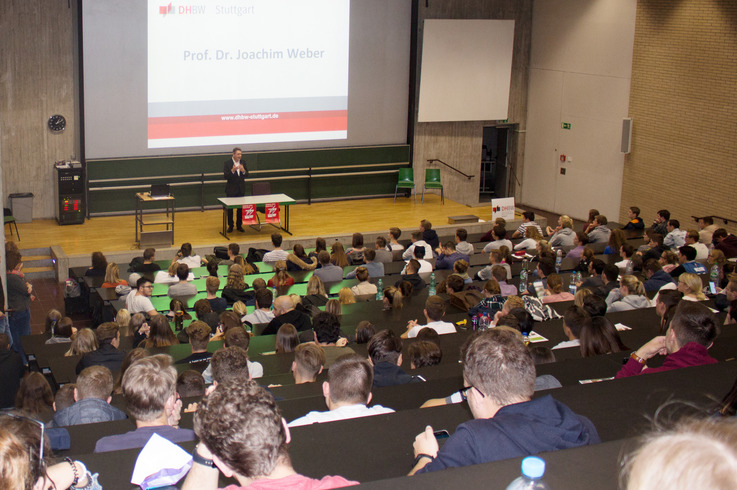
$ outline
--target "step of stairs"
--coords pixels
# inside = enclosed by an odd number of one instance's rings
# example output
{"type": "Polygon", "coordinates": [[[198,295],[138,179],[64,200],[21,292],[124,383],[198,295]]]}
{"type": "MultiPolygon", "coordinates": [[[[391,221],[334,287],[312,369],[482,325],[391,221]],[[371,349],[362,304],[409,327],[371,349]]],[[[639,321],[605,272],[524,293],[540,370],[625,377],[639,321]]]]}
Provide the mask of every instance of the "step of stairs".
{"type": "Polygon", "coordinates": [[[20,250],[23,260],[23,272],[28,280],[47,278],[56,278],[56,271],[51,256],[50,248],[36,248],[34,249],[28,249],[20,250]]]}

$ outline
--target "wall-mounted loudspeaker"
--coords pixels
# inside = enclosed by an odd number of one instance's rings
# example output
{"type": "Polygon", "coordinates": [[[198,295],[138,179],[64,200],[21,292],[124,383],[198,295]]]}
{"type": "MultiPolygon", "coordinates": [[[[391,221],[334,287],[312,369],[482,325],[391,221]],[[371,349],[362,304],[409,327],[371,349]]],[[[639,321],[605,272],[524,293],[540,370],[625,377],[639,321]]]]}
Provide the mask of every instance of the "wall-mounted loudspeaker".
{"type": "Polygon", "coordinates": [[[633,122],[632,118],[625,118],[622,123],[621,146],[621,152],[628,155],[631,151],[631,147],[632,129],[633,122]]]}

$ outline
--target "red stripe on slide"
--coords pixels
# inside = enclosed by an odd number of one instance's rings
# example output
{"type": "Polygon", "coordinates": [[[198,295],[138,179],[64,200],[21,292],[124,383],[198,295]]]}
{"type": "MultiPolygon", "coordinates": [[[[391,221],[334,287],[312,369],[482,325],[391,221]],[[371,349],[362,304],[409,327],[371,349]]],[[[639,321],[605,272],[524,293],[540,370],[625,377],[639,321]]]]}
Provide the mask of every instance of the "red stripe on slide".
{"type": "Polygon", "coordinates": [[[265,134],[301,132],[314,132],[347,130],[347,111],[314,111],[308,112],[264,113],[273,116],[269,119],[248,119],[256,114],[196,116],[161,117],[148,118],[148,139],[155,139],[199,137],[232,135],[265,134]],[[242,119],[223,119],[230,117],[242,119]]]}

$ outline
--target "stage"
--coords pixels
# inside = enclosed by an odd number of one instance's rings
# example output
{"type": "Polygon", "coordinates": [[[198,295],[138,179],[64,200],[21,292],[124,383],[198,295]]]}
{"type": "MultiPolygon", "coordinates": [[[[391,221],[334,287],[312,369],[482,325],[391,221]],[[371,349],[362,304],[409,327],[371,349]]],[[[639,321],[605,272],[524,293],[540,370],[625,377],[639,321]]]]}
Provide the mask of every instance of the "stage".
{"type": "MultiPolygon", "coordinates": [[[[464,227],[471,232],[489,229],[488,223],[452,225],[448,224],[448,216],[473,214],[486,221],[491,218],[491,208],[469,207],[446,198],[445,205],[441,204],[439,195],[426,193],[424,205],[420,203],[420,195],[415,205],[414,198],[398,197],[395,204],[392,198],[381,198],[296,204],[290,207],[290,230],[294,236],[284,235],[286,249],[298,241],[306,246],[314,246],[314,237],[321,236],[328,238],[328,244],[337,238],[349,247],[351,234],[358,231],[368,235],[366,245],[370,247],[377,233],[386,234],[389,227],[396,226],[403,230],[402,239],[409,239],[411,232],[417,230],[421,219],[428,219],[436,229],[464,227]]],[[[89,255],[95,251],[102,251],[111,260],[121,263],[142,252],[134,242],[135,238],[134,215],[91,218],[81,225],[59,226],[54,219],[37,219],[30,223],[18,223],[21,240],[17,243],[20,249],[34,249],[54,246],[68,257],[70,266],[89,264],[89,255]]],[[[203,211],[176,211],[174,247],[157,247],[157,259],[169,259],[183,242],[190,242],[199,254],[212,253],[213,245],[225,245],[229,242],[221,236],[222,226],[222,208],[203,211]]],[[[231,240],[241,244],[243,253],[250,246],[270,248],[270,235],[277,229],[264,224],[260,232],[245,225],[245,233],[234,231],[230,236],[231,240]]],[[[15,235],[11,238],[6,227],[6,238],[17,241],[15,235]]],[[[154,219],[157,215],[145,215],[154,219]]]]}

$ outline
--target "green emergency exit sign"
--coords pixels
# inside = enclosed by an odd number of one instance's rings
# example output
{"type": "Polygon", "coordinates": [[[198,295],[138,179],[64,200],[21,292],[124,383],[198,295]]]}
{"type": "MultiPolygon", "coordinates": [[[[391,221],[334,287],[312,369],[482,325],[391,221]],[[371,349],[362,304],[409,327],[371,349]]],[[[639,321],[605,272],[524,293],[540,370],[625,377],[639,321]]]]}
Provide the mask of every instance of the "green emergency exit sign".
{"type": "Polygon", "coordinates": [[[571,128],[571,123],[564,122],[561,124],[561,128],[566,130],[570,130],[571,128]]]}

